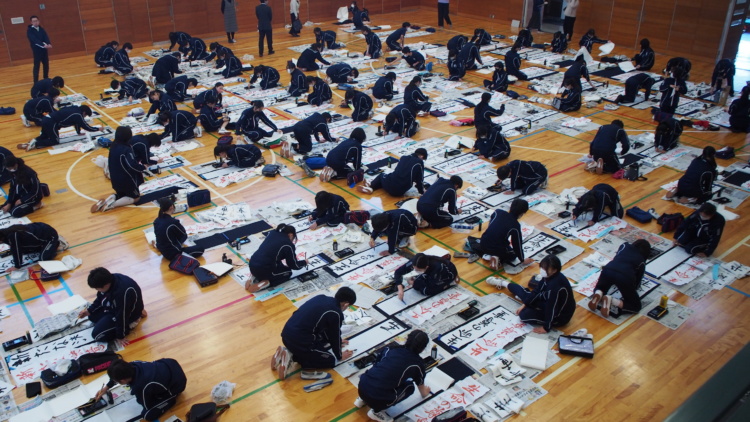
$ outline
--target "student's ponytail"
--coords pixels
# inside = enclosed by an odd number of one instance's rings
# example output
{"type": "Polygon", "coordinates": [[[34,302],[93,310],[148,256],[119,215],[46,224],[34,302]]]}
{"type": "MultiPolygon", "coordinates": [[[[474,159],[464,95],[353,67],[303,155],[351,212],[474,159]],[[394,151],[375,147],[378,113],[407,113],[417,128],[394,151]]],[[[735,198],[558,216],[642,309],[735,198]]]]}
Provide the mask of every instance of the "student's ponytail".
{"type": "Polygon", "coordinates": [[[158,217],[160,218],[164,217],[168,217],[169,215],[168,211],[174,206],[175,200],[173,196],[164,197],[157,200],[159,207],[159,212],[158,217]]]}

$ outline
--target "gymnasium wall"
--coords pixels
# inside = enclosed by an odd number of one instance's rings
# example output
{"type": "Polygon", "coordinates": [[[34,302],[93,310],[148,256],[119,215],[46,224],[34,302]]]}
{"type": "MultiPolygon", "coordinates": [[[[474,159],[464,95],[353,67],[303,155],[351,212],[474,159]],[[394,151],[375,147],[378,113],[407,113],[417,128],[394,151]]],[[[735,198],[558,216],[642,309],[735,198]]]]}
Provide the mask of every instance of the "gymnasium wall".
{"type": "MultiPolygon", "coordinates": [[[[39,15],[54,47],[50,52],[53,57],[66,57],[83,53],[92,54],[103,44],[114,39],[140,46],[166,41],[169,32],[179,29],[201,37],[220,36],[224,29],[219,0],[0,0],[0,67],[31,62],[31,54],[25,32],[31,15],[39,15]],[[11,18],[23,17],[23,24],[12,24],[11,18]]],[[[588,28],[595,28],[599,37],[611,39],[620,46],[637,48],[639,38],[648,37],[657,52],[673,56],[702,57],[711,60],[717,55],[728,8],[735,0],[581,0],[576,25],[576,38],[588,28]]],[[[492,22],[505,25],[514,19],[521,21],[525,0],[450,0],[451,14],[459,20],[463,16],[488,20],[487,29],[492,30],[492,22]]],[[[301,21],[332,22],[339,7],[348,5],[350,0],[300,0],[301,21]]],[[[437,9],[437,0],[358,0],[359,7],[366,7],[374,14],[411,10],[417,7],[437,9]]],[[[257,23],[254,11],[258,0],[236,0],[240,33],[254,31],[257,23]]],[[[268,0],[274,12],[274,26],[279,27],[290,23],[289,0],[268,0]]],[[[436,12],[434,21],[420,24],[437,25],[436,12]]]]}

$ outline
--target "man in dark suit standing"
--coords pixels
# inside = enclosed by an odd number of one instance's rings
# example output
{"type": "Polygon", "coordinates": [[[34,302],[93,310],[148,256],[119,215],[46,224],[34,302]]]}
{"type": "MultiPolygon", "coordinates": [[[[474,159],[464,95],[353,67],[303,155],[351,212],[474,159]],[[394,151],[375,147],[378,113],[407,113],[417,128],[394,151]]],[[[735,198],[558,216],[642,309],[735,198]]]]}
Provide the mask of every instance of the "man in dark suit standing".
{"type": "Polygon", "coordinates": [[[272,9],[266,4],[267,0],[260,0],[260,5],[256,6],[256,16],[258,20],[259,42],[259,56],[263,58],[263,44],[264,38],[267,38],[268,54],[274,54],[272,43],[272,9]]]}
{"type": "Polygon", "coordinates": [[[41,63],[43,67],[43,78],[46,79],[49,77],[49,68],[48,49],[52,48],[49,37],[44,29],[40,26],[40,22],[38,16],[31,16],[30,21],[31,23],[28,27],[27,32],[27,36],[29,40],[34,57],[33,74],[34,84],[39,80],[39,68],[41,63]]]}

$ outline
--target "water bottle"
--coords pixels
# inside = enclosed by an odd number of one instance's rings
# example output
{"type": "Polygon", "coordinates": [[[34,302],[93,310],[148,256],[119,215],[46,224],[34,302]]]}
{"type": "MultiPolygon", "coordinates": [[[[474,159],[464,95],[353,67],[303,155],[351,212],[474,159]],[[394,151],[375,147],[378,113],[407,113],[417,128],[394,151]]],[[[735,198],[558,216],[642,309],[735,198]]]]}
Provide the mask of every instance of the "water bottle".
{"type": "Polygon", "coordinates": [[[338,244],[337,239],[334,238],[333,240],[333,244],[332,245],[333,251],[337,251],[338,249],[338,244]]]}
{"type": "Polygon", "coordinates": [[[434,344],[431,350],[431,355],[432,359],[437,359],[437,346],[435,345],[434,344]]]}

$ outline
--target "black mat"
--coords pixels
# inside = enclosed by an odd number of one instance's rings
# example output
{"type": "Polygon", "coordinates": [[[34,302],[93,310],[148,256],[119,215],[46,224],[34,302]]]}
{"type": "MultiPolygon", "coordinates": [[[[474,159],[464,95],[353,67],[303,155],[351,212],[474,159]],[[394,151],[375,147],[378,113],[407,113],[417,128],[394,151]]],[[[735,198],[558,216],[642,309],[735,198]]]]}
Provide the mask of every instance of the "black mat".
{"type": "Polygon", "coordinates": [[[366,163],[365,165],[367,166],[368,170],[373,170],[388,166],[390,162],[391,165],[397,164],[399,160],[395,158],[391,157],[387,157],[387,158],[382,159],[372,163],[366,163]]]}
{"type": "MultiPolygon", "coordinates": [[[[529,80],[541,79],[548,76],[558,73],[557,71],[551,70],[549,72],[531,77],[529,77],[529,80]]],[[[522,69],[521,69],[522,71],[524,70],[522,69]]]]}
{"type": "Polygon", "coordinates": [[[605,69],[594,72],[592,72],[592,75],[603,77],[612,78],[619,75],[626,73],[618,67],[611,67],[605,69]]]}
{"type": "Polygon", "coordinates": [[[205,249],[207,249],[227,243],[241,237],[252,235],[272,228],[266,221],[257,221],[244,226],[238,227],[225,232],[219,233],[200,239],[194,240],[195,244],[200,246],[205,249]]]}
{"type": "Polygon", "coordinates": [[[623,169],[631,165],[632,164],[637,162],[643,158],[639,155],[630,153],[626,155],[621,157],[620,157],[623,169]]]}
{"type": "MultiPolygon", "coordinates": [[[[171,186],[166,188],[154,191],[141,196],[138,201],[133,204],[140,205],[149,203],[159,199],[165,197],[178,193],[179,188],[175,186],[171,186]]],[[[196,187],[198,186],[191,182],[192,186],[196,187]]]]}
{"type": "Polygon", "coordinates": [[[567,67],[568,67],[574,63],[576,62],[573,60],[564,60],[557,62],[551,64],[556,65],[562,67],[560,68],[567,67]]]}
{"type": "Polygon", "coordinates": [[[459,358],[454,357],[448,360],[442,364],[436,367],[452,378],[457,381],[465,379],[467,377],[474,375],[476,372],[459,358]]]}
{"type": "Polygon", "coordinates": [[[740,171],[736,171],[736,172],[723,180],[724,182],[732,184],[741,187],[745,183],[750,180],[750,173],[740,171]]]}

